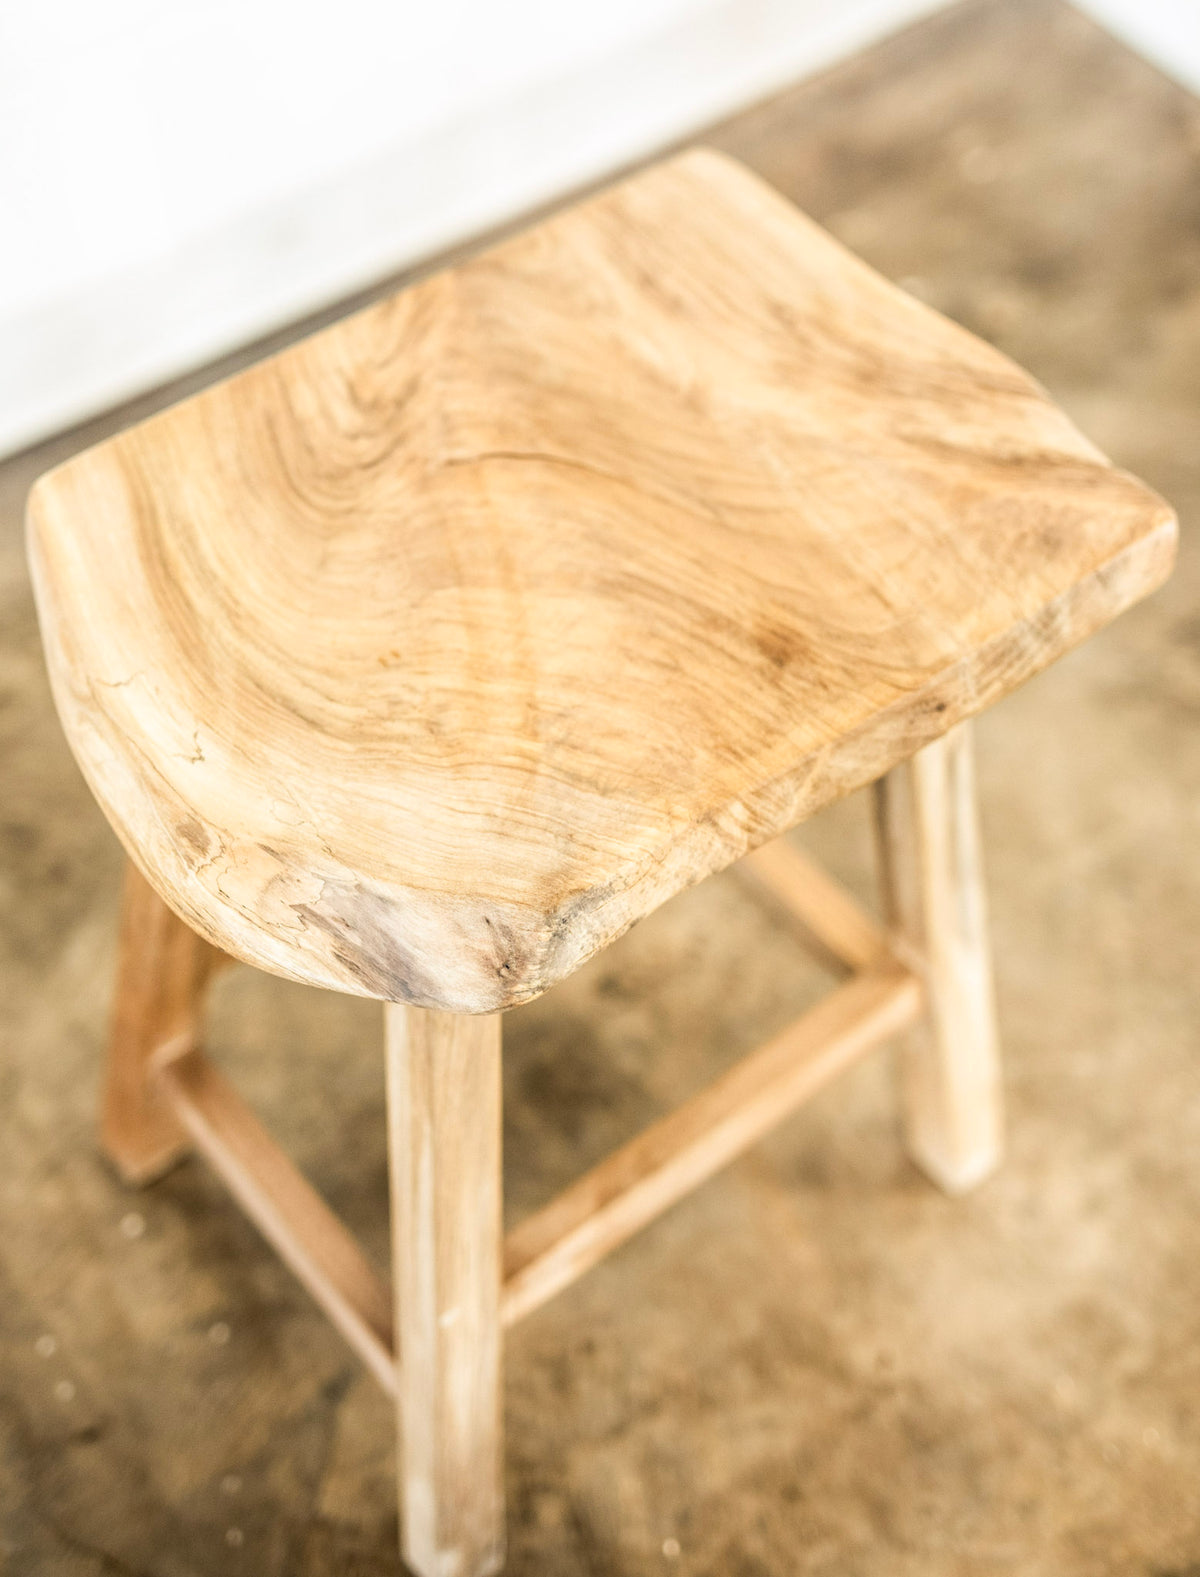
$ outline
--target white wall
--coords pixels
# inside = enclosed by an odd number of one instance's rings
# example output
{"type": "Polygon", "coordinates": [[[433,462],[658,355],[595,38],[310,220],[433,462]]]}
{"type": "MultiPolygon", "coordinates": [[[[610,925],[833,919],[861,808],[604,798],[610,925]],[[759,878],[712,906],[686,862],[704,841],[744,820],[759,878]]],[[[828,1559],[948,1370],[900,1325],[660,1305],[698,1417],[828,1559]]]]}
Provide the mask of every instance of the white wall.
{"type": "MultiPolygon", "coordinates": [[[[648,153],[936,7],[942,0],[430,0],[102,0],[0,0],[0,453],[33,441],[514,214],[648,153]]],[[[1091,9],[1159,59],[1200,81],[1200,0],[1088,0],[1091,9]]]]}
{"type": "Polygon", "coordinates": [[[841,55],[938,3],[934,0],[429,0],[204,0],[0,0],[0,453],[34,440],[640,155],[841,55]]]}

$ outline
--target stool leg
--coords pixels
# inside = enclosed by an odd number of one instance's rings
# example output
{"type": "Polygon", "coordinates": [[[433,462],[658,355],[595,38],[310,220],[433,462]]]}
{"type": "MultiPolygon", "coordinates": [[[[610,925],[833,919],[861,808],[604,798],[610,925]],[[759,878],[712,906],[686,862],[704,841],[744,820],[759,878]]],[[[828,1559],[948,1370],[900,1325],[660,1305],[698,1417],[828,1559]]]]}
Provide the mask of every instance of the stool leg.
{"type": "Polygon", "coordinates": [[[186,1135],[157,1093],[149,1077],[151,1060],[158,1051],[183,1037],[193,1041],[197,1035],[204,988],[219,954],[166,906],[131,862],[126,863],[116,988],[102,1108],[101,1139],[104,1150],[128,1182],[141,1184],[164,1172],[186,1149],[186,1135]]]}
{"type": "Polygon", "coordinates": [[[456,1015],[388,1004],[386,1020],[396,1342],[398,1359],[399,1489],[404,1559],[419,1577],[479,1577],[499,1569],[504,1560],[500,1298],[501,1260],[501,1017],[456,1015]]]}
{"type": "Polygon", "coordinates": [[[960,725],[875,784],[876,815],[886,908],[898,951],[921,962],[927,996],[926,1022],[910,1033],[902,1053],[902,1095],[908,1146],[913,1158],[935,1182],[952,1194],[965,1191],[991,1173],[999,1159],[1002,1143],[1002,1110],[999,1061],[969,724],[960,725]]]}

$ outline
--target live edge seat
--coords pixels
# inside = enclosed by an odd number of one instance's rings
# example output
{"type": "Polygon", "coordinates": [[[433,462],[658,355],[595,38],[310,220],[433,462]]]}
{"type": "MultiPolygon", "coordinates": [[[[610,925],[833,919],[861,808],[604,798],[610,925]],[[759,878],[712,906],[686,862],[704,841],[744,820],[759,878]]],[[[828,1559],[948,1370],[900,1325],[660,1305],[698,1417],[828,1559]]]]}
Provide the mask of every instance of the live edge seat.
{"type": "Polygon", "coordinates": [[[485,1572],[500,1561],[498,1324],[531,1307],[751,1140],[852,1055],[910,1024],[904,1108],[914,1154],[947,1187],[968,1186],[993,1165],[1000,1146],[995,1048],[966,722],[1161,583],[1173,562],[1175,519],[1160,498],[1108,462],[1013,362],[883,280],[743,167],[703,150],[665,162],[343,322],[76,457],[37,484],[29,508],[31,558],[55,700],[80,767],[132,859],[106,1116],[107,1146],[128,1177],[146,1178],[196,1141],[400,1400],[405,1553],[421,1574],[485,1572]],[[541,993],[677,891],[750,855],[740,869],[790,902],[816,940],[854,972],[826,1006],[513,1234],[500,1280],[498,1014],[541,993]],[[386,1292],[333,1219],[198,1052],[199,999],[219,955],[331,989],[382,998],[388,1006],[399,1364],[386,1292]],[[882,928],[777,837],[826,803],[877,782],[888,923],[882,928]]]}

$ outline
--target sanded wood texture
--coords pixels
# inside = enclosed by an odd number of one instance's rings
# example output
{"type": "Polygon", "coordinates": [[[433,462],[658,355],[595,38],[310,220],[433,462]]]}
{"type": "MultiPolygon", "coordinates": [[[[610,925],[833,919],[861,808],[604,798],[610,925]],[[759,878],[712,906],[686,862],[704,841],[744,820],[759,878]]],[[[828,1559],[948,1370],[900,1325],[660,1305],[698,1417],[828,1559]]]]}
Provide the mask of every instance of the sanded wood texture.
{"type": "Polygon", "coordinates": [[[980,837],[975,796],[971,729],[964,723],[877,783],[875,801],[885,905],[899,951],[920,958],[928,1010],[921,1024],[908,1033],[901,1057],[904,1118],[910,1154],[931,1178],[950,1193],[961,1193],[986,1177],[999,1162],[1003,1139],[1001,1078],[980,837]]]}
{"type": "Polygon", "coordinates": [[[501,1144],[501,1019],[427,1012],[389,1004],[385,1011],[398,1398],[398,1451],[401,1536],[405,1562],[420,1577],[482,1577],[502,1566],[505,1546],[503,1493],[500,1294],[502,1262],[501,1144]]]}
{"type": "Polygon", "coordinates": [[[219,947],[270,970],[339,989],[457,1011],[492,1011],[535,996],[668,897],[881,773],[1050,662],[1165,578],[1176,534],[1169,507],[1106,461],[1011,361],[879,278],[757,178],[724,157],[695,151],[645,172],[450,271],[437,275],[70,461],[35,487],[28,516],[35,581],[57,703],[80,766],[127,847],[170,905],[219,947]]]}
{"type": "Polygon", "coordinates": [[[130,862],[126,864],[116,985],[103,1095],[101,1134],[103,1147],[126,1181],[142,1184],[166,1170],[187,1148],[187,1136],[153,1080],[153,1061],[158,1055],[185,1052],[198,1044],[205,988],[223,957],[175,916],[130,862]]]}

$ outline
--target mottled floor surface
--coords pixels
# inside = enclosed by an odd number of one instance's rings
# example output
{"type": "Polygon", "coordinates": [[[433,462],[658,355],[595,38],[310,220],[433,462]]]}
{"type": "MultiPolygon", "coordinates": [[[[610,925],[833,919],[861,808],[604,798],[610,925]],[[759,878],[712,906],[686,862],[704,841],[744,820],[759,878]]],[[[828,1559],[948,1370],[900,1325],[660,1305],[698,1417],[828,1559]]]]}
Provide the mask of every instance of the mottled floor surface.
{"type": "MultiPolygon", "coordinates": [[[[984,718],[977,731],[1012,1133],[1004,1171],[965,1202],[943,1199],[906,1162],[897,1141],[887,1056],[876,1057],[511,1337],[507,1400],[512,1574],[894,1577],[1200,1573],[1200,558],[1187,526],[1200,507],[1200,105],[1059,3],[993,0],[940,16],[723,127],[710,139],[747,159],[874,264],[1030,365],[1100,444],[1175,500],[1185,521],[1181,569],[1166,591],[984,718]]],[[[129,418],[129,411],[0,467],[0,698],[4,741],[0,785],[0,1569],[18,1576],[359,1577],[396,1571],[391,1411],[329,1328],[202,1168],[192,1162],[140,1196],[121,1189],[93,1150],[93,1106],[110,979],[120,856],[59,738],[43,674],[19,541],[23,493],[40,469],[129,418]]],[[[506,1167],[511,1209],[521,1213],[792,1014],[824,984],[787,935],[727,877],[669,904],[574,980],[511,1018],[506,1167]]],[[[338,1209],[382,1257],[387,1212],[378,1008],[237,972],[220,988],[213,1047],[338,1209]]],[[[871,884],[864,806],[851,800],[803,833],[859,889],[871,884]]]]}

